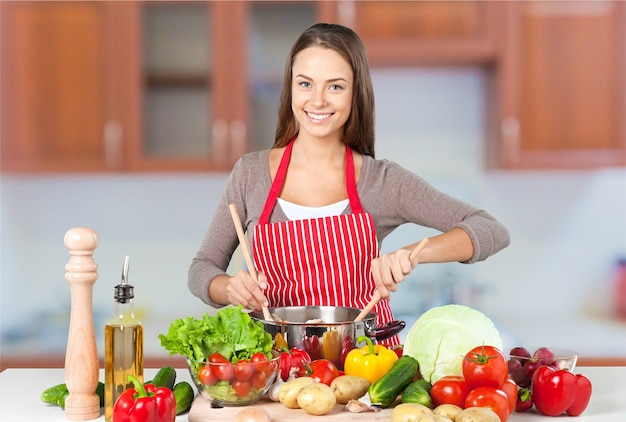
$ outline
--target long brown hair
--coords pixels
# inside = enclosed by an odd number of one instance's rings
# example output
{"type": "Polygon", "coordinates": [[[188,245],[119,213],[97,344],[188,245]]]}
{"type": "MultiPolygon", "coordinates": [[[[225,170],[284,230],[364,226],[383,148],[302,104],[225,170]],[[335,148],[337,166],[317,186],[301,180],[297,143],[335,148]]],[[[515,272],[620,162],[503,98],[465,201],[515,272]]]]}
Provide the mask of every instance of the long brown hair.
{"type": "Polygon", "coordinates": [[[351,66],[354,76],[354,84],[351,113],[344,126],[343,142],[359,153],[374,157],[374,94],[365,47],[357,34],[351,29],[338,24],[317,23],[305,30],[293,45],[286,61],[283,86],[280,98],[278,118],[274,147],[285,147],[297,134],[299,129],[292,110],[292,69],[295,58],[300,51],[310,47],[317,46],[333,50],[340,54],[351,66]]]}

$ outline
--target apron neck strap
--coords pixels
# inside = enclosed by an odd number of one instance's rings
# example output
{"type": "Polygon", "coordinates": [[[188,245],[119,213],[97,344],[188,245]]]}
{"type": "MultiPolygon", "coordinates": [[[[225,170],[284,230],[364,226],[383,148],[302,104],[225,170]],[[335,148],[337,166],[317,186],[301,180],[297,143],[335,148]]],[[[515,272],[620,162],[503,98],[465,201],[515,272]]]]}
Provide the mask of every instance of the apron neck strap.
{"type": "MultiPolygon", "coordinates": [[[[283,186],[286,178],[288,165],[290,160],[291,154],[295,140],[295,137],[285,148],[274,180],[270,190],[262,213],[258,224],[269,224],[270,216],[274,208],[283,186]]],[[[363,209],[357,191],[356,186],[353,155],[351,150],[346,144],[346,187],[351,208],[353,213],[363,213],[363,209]]]]}

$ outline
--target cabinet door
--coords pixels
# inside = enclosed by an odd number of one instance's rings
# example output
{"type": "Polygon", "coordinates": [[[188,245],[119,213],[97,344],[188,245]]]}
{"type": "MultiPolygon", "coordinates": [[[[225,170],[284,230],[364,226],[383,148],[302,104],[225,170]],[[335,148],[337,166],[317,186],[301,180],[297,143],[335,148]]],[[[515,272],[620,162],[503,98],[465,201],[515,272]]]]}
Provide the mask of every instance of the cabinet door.
{"type": "Polygon", "coordinates": [[[492,60],[496,53],[494,32],[497,17],[495,10],[499,7],[497,2],[473,1],[355,1],[357,2],[339,2],[339,8],[341,20],[355,29],[363,39],[372,65],[403,65],[480,63],[492,60]]]}
{"type": "Polygon", "coordinates": [[[104,131],[111,105],[109,96],[110,80],[106,68],[107,57],[106,40],[109,35],[108,14],[108,2],[1,2],[2,91],[1,96],[2,122],[2,171],[52,171],[74,169],[87,171],[105,169],[104,131]]]}
{"type": "Polygon", "coordinates": [[[500,104],[500,126],[499,155],[493,158],[503,167],[514,168],[596,167],[625,164],[626,138],[625,117],[626,83],[626,49],[624,43],[626,36],[626,10],[624,2],[601,1],[557,2],[508,2],[507,40],[501,65],[500,104]]]}

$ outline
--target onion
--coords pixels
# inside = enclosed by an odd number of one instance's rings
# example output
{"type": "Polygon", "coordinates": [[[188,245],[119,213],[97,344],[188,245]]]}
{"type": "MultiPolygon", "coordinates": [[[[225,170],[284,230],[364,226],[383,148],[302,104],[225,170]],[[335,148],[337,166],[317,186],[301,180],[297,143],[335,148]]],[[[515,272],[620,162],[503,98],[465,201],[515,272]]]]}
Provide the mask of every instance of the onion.
{"type": "Polygon", "coordinates": [[[244,409],[237,414],[235,418],[235,422],[272,422],[269,414],[265,409],[258,407],[249,407],[244,409]]]}

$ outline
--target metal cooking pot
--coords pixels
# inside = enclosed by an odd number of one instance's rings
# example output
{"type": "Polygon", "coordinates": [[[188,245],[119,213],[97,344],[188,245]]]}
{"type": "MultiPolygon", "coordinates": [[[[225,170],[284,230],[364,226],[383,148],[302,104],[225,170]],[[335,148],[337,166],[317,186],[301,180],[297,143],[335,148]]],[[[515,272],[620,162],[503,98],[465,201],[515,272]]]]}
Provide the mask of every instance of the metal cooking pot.
{"type": "Polygon", "coordinates": [[[276,342],[278,333],[289,347],[296,347],[307,351],[312,360],[323,358],[331,361],[342,370],[346,353],[357,346],[357,338],[364,335],[371,338],[375,342],[387,339],[400,332],[407,324],[403,321],[392,321],[382,327],[377,327],[375,322],[377,314],[371,311],[362,321],[353,321],[362,310],[357,308],[322,306],[294,306],[288,307],[270,308],[270,313],[283,321],[265,321],[261,312],[251,312],[250,316],[254,319],[262,322],[266,331],[270,333],[276,342]],[[321,323],[306,323],[316,319],[322,319],[321,323]]]}

